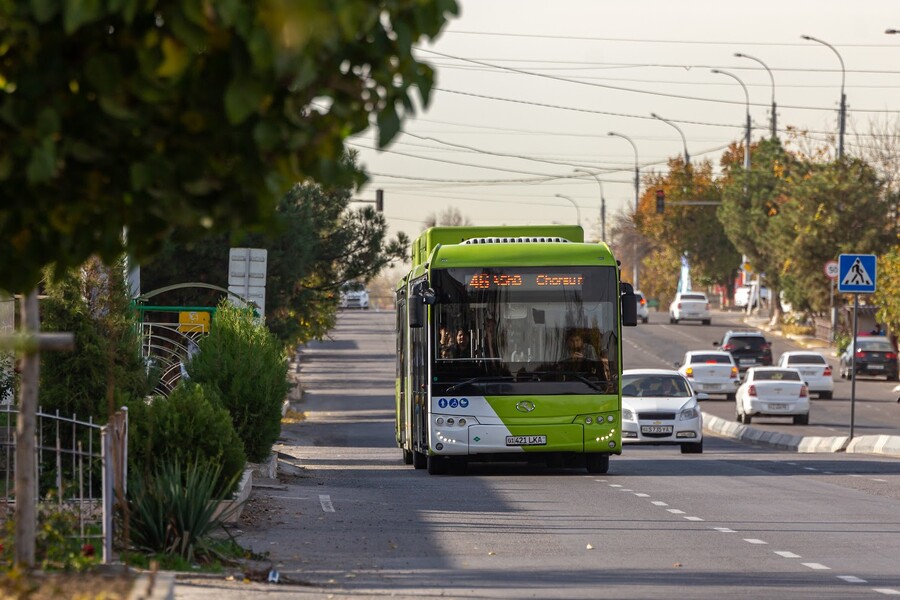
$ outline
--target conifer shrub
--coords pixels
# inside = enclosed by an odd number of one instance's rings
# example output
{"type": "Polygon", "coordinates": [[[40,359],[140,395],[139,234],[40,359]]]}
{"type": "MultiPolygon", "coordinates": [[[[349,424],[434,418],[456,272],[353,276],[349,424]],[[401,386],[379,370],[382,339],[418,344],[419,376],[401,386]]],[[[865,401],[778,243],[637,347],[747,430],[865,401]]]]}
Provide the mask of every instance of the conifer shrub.
{"type": "Polygon", "coordinates": [[[232,491],[246,464],[243,444],[234,429],[230,413],[223,407],[214,390],[193,382],[181,382],[168,397],[155,397],[149,402],[133,402],[129,407],[129,456],[131,469],[145,475],[156,472],[163,465],[177,462],[183,465],[197,464],[203,467],[220,469],[215,490],[220,499],[232,491]]]}
{"type": "Polygon", "coordinates": [[[200,351],[194,355],[187,367],[190,380],[216,390],[223,406],[230,412],[235,430],[242,441],[248,459],[259,463],[267,458],[280,433],[282,404],[289,390],[287,378],[288,362],[281,343],[264,325],[257,323],[251,311],[235,307],[224,300],[218,307],[208,335],[199,341],[200,351]]]}

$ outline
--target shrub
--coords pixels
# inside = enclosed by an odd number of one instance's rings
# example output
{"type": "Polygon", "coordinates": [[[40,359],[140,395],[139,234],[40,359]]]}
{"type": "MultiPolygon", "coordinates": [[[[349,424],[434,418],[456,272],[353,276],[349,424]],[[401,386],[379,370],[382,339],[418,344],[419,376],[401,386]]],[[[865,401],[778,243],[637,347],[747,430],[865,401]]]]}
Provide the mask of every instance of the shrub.
{"type": "Polygon", "coordinates": [[[256,323],[250,311],[234,307],[224,300],[219,305],[212,324],[210,334],[199,341],[200,352],[195,355],[186,367],[191,380],[216,389],[223,404],[231,414],[235,430],[242,441],[249,460],[259,462],[266,458],[280,433],[281,408],[289,387],[287,380],[288,363],[280,342],[263,325],[256,323]]]}
{"type": "Polygon", "coordinates": [[[221,469],[200,463],[190,463],[184,468],[179,460],[161,462],[154,471],[132,478],[129,487],[129,512],[130,540],[135,547],[143,551],[178,555],[190,561],[217,558],[210,535],[236,508],[236,504],[218,516],[215,490],[221,474],[221,469]]]}
{"type": "Polygon", "coordinates": [[[133,469],[145,475],[156,471],[161,465],[176,462],[183,464],[196,463],[204,467],[220,466],[215,492],[221,497],[231,491],[243,471],[246,461],[243,445],[234,429],[229,412],[224,408],[213,390],[193,382],[183,382],[176,387],[168,397],[155,397],[149,404],[134,402],[129,408],[130,463],[133,469]]]}

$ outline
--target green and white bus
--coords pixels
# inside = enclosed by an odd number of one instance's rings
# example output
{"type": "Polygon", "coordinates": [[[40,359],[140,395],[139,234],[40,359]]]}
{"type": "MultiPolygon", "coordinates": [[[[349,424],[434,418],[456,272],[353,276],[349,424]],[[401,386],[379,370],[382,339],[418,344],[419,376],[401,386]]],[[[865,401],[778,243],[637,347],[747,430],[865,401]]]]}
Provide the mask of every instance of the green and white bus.
{"type": "Polygon", "coordinates": [[[397,322],[396,439],[406,462],[431,473],[463,472],[470,461],[541,461],[553,466],[585,466],[590,473],[606,473],[611,454],[621,454],[621,326],[637,324],[636,303],[631,284],[619,282],[619,265],[605,243],[586,243],[580,226],[551,225],[511,227],[432,227],[420,235],[412,246],[412,268],[397,287],[397,322]]]}

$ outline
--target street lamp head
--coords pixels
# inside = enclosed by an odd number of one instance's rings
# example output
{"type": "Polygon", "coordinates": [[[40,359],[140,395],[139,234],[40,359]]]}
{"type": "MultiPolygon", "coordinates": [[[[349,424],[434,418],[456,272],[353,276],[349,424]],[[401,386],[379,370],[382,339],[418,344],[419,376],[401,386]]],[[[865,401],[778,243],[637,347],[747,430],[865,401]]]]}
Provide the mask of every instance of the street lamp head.
{"type": "Polygon", "coordinates": [[[659,114],[658,116],[655,112],[651,112],[651,117],[658,119],[660,119],[659,114]]]}
{"type": "Polygon", "coordinates": [[[740,58],[746,57],[745,56],[745,55],[741,53],[734,53],[734,56],[740,58]]]}
{"type": "Polygon", "coordinates": [[[811,41],[815,39],[810,36],[806,35],[801,35],[801,38],[805,40],[811,41]]]}
{"type": "Polygon", "coordinates": [[[900,33],[900,30],[894,29],[887,29],[886,31],[885,29],[885,34],[896,34],[900,33]]]}
{"type": "Polygon", "coordinates": [[[718,74],[723,74],[723,72],[718,69],[711,69],[711,73],[718,74]]]}

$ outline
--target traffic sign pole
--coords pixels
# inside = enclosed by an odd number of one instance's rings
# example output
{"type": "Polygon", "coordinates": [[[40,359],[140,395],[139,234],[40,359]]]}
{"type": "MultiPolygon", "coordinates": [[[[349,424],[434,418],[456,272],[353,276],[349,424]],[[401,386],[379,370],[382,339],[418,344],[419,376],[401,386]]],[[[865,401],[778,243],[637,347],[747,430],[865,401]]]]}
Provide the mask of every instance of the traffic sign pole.
{"type": "Polygon", "coordinates": [[[855,415],[855,399],[856,377],[856,341],[858,330],[858,317],[859,293],[854,293],[854,304],[853,327],[851,343],[851,401],[850,422],[849,441],[853,439],[854,435],[855,415]]]}

